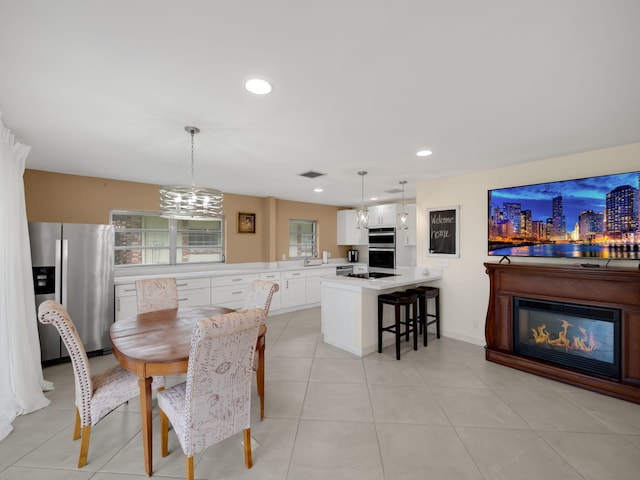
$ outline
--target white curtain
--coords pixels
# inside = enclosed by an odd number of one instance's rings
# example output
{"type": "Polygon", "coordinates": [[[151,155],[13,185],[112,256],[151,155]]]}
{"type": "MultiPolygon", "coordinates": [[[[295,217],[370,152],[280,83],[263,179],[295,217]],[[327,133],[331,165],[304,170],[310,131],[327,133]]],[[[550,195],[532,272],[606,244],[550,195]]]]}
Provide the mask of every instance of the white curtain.
{"type": "Polygon", "coordinates": [[[30,413],[46,406],[51,402],[44,396],[43,391],[53,389],[52,384],[43,379],[31,269],[31,259],[26,212],[23,177],[26,158],[30,150],[29,146],[16,142],[13,133],[5,126],[0,112],[0,441],[13,430],[12,423],[17,415],[30,413]]]}

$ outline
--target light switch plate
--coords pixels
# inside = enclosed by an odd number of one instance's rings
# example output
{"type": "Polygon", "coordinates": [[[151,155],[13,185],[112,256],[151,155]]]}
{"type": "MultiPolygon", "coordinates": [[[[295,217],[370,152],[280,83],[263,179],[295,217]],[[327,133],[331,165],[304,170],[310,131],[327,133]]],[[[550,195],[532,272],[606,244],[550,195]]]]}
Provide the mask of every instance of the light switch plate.
{"type": "Polygon", "coordinates": [[[449,266],[449,262],[448,259],[444,258],[437,258],[435,262],[436,266],[441,267],[447,267],[449,266]]]}

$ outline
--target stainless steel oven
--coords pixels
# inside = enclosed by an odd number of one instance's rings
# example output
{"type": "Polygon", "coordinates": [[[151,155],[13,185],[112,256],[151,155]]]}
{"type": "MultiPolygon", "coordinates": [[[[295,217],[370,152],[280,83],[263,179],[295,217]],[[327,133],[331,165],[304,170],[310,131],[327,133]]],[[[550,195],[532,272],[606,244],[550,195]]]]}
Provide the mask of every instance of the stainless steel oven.
{"type": "Polygon", "coordinates": [[[380,228],[369,228],[369,267],[380,268],[395,268],[395,251],[396,247],[395,236],[395,228],[391,227],[384,227],[380,228]]]}

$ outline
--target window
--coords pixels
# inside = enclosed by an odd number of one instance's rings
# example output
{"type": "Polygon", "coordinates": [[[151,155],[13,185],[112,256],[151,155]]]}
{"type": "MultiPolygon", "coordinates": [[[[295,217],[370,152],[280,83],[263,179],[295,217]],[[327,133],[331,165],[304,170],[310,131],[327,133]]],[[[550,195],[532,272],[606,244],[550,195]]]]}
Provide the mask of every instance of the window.
{"type": "Polygon", "coordinates": [[[223,219],[201,220],[180,220],[164,218],[155,213],[122,211],[111,211],[111,223],[115,229],[115,265],[119,266],[134,265],[138,266],[149,265],[171,265],[193,263],[224,263],[223,226],[223,219]]]}
{"type": "Polygon", "coordinates": [[[289,220],[289,258],[296,258],[313,257],[317,256],[316,229],[316,222],[309,220],[289,220]]]}

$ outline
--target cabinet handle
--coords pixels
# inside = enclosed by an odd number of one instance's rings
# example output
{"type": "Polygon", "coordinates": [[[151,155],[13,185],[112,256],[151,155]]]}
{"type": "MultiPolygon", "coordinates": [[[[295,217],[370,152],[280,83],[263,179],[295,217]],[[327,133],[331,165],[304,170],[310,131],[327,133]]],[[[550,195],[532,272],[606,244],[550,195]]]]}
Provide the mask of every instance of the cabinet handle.
{"type": "Polygon", "coordinates": [[[233,282],[241,281],[243,279],[241,278],[235,278],[237,279],[232,279],[233,282]]]}
{"type": "Polygon", "coordinates": [[[128,289],[124,289],[125,292],[135,292],[136,290],[135,288],[132,288],[128,289]]]}
{"type": "Polygon", "coordinates": [[[232,292],[233,295],[238,295],[244,293],[241,291],[235,291],[237,292],[232,292]]]}
{"type": "Polygon", "coordinates": [[[188,298],[179,298],[178,301],[180,302],[188,300],[188,298]]]}
{"type": "Polygon", "coordinates": [[[116,311],[119,312],[120,312],[120,299],[116,299],[116,311]]]}
{"type": "Polygon", "coordinates": [[[180,287],[186,286],[189,284],[187,283],[181,283],[183,284],[178,284],[175,286],[180,287]]]}

